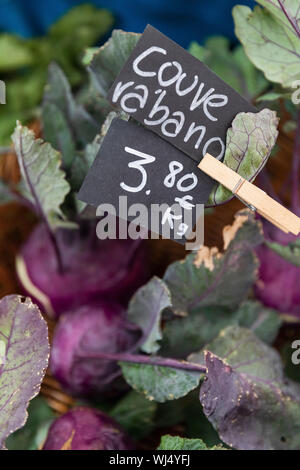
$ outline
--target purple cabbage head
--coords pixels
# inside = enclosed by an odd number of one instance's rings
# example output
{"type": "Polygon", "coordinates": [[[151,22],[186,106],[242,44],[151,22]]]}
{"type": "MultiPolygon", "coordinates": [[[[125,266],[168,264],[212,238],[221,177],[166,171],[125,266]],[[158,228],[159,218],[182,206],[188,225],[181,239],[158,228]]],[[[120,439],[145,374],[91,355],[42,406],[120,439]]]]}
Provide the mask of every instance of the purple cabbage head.
{"type": "MultiPolygon", "coordinates": [[[[300,273],[300,268],[293,265],[271,250],[265,245],[260,245],[256,251],[260,262],[259,278],[255,286],[256,297],[267,306],[275,309],[286,314],[291,315],[300,319],[300,291],[299,287],[300,273]]],[[[282,245],[287,245],[297,238],[291,234],[287,234],[283,232],[275,227],[264,221],[264,231],[266,239],[272,242],[276,242],[282,245]]]]}
{"type": "Polygon", "coordinates": [[[55,250],[44,225],[38,225],[23,247],[17,261],[17,270],[19,279],[25,291],[51,316],[56,318],[63,312],[67,311],[96,299],[112,299],[125,304],[136,290],[147,281],[149,277],[147,269],[145,246],[142,240],[123,239],[119,240],[99,240],[96,235],[96,227],[94,223],[81,224],[80,229],[58,229],[57,234],[57,243],[62,258],[63,272],[59,271],[55,250]]]}
{"type": "Polygon", "coordinates": [[[83,306],[72,312],[61,316],[55,331],[52,346],[50,360],[50,369],[53,374],[67,392],[74,396],[98,398],[102,396],[117,394],[128,388],[122,377],[120,369],[116,361],[110,361],[92,357],[98,353],[119,353],[127,351],[135,345],[141,334],[137,327],[126,320],[125,309],[117,304],[110,302],[99,302],[91,305],[83,306]]]}
{"type": "Polygon", "coordinates": [[[132,443],[128,437],[114,420],[102,412],[93,408],[81,407],[77,407],[56,419],[52,424],[50,428],[42,450],[131,450],[134,448],[132,443]]]}

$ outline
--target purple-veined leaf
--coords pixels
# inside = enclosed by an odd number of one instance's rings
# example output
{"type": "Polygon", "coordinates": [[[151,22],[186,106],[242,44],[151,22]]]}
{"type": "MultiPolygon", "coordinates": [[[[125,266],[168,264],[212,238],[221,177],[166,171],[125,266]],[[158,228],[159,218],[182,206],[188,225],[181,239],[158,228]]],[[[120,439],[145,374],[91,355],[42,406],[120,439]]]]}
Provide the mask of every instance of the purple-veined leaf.
{"type": "Polygon", "coordinates": [[[51,226],[62,225],[63,214],[60,207],[69,191],[70,187],[65,178],[65,173],[60,169],[61,161],[60,153],[53,149],[49,143],[45,143],[42,139],[36,139],[34,133],[26,127],[24,127],[18,122],[12,138],[15,148],[22,177],[21,183],[19,184],[18,189],[24,198],[29,201],[39,216],[51,226]]]}
{"type": "Polygon", "coordinates": [[[38,308],[30,299],[16,295],[12,295],[3,298],[0,302],[0,449],[5,449],[5,440],[10,434],[24,425],[27,418],[27,408],[29,401],[37,395],[48,363],[49,353],[48,332],[47,325],[38,308]]]}
{"type": "Polygon", "coordinates": [[[187,256],[184,261],[175,262],[168,267],[164,279],[171,293],[173,309],[176,313],[183,316],[190,312],[196,311],[204,307],[213,306],[235,310],[248,294],[257,275],[258,262],[253,253],[253,248],[263,241],[261,224],[249,210],[237,212],[234,224],[224,228],[223,235],[225,253],[220,253],[217,248],[203,247],[198,251],[187,256]]]}
{"type": "Polygon", "coordinates": [[[294,33],[297,33],[297,27],[298,29],[300,35],[300,9],[298,0],[255,0],[260,4],[272,13],[279,20],[294,33]]]}
{"type": "MultiPolygon", "coordinates": [[[[247,180],[253,181],[257,175],[262,169],[266,163],[275,144],[278,136],[278,119],[275,112],[268,109],[264,109],[257,113],[239,113],[232,122],[232,127],[227,130],[226,150],[223,163],[247,180]]],[[[209,205],[217,205],[225,202],[231,199],[234,195],[228,189],[221,185],[217,185],[212,190],[209,201],[209,205]]]]}
{"type": "Polygon", "coordinates": [[[300,449],[300,385],[291,382],[284,377],[281,359],[277,351],[259,340],[255,334],[249,330],[233,326],[223,330],[215,340],[206,346],[204,351],[189,356],[190,361],[206,366],[207,370],[206,378],[200,389],[200,400],[206,416],[218,432],[221,439],[231,447],[241,450],[293,450],[300,449]]]}
{"type": "Polygon", "coordinates": [[[292,88],[294,81],[300,78],[300,34],[299,23],[300,17],[298,0],[281,0],[282,8],[279,1],[269,0],[257,0],[266,8],[255,7],[253,11],[247,6],[238,5],[234,7],[233,12],[235,27],[235,33],[242,43],[247,55],[257,68],[263,71],[267,79],[273,82],[279,83],[285,88],[292,88]]]}

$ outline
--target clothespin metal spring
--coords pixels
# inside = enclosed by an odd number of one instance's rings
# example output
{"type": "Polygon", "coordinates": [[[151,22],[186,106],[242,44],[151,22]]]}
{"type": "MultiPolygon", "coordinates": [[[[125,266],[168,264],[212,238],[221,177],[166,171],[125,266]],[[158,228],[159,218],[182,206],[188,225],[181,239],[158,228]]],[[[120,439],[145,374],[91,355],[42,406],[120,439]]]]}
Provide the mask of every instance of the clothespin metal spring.
{"type": "Polygon", "coordinates": [[[248,203],[238,195],[238,192],[241,187],[245,181],[243,178],[240,178],[238,182],[236,184],[232,190],[232,193],[247,207],[253,212],[256,212],[256,207],[255,207],[251,204],[248,203]]]}

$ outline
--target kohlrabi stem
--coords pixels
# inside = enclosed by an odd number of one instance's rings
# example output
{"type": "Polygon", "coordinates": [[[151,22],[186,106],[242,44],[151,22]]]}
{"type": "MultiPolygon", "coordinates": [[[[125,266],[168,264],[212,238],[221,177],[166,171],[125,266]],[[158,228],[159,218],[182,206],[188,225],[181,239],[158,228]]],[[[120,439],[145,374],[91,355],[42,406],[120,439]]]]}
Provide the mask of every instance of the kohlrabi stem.
{"type": "Polygon", "coordinates": [[[47,229],[49,236],[51,244],[52,243],[55,253],[57,261],[58,267],[59,272],[63,272],[63,267],[61,255],[59,249],[56,238],[49,223],[41,205],[40,201],[35,189],[34,185],[31,180],[26,166],[25,164],[25,160],[22,142],[22,138],[20,136],[19,141],[20,153],[20,157],[23,163],[22,168],[23,166],[24,173],[28,186],[33,198],[35,205],[36,211],[43,221],[47,229]]]}
{"type": "Polygon", "coordinates": [[[192,363],[182,360],[177,360],[169,358],[159,357],[153,357],[145,355],[132,354],[126,353],[113,354],[100,352],[98,353],[94,353],[88,354],[86,353],[82,354],[82,357],[87,358],[101,359],[105,360],[126,362],[136,364],[152,365],[155,366],[166,367],[200,373],[206,373],[206,367],[198,364],[192,363]]]}
{"type": "Polygon", "coordinates": [[[300,162],[300,108],[298,114],[297,127],[295,133],[295,139],[293,155],[292,174],[292,199],[291,203],[292,209],[295,212],[299,215],[300,208],[299,199],[299,194],[300,162]]]}
{"type": "Polygon", "coordinates": [[[278,0],[278,2],[284,14],[297,34],[298,38],[300,38],[300,31],[299,27],[297,23],[291,15],[287,10],[282,0],[278,0]]]}
{"type": "Polygon", "coordinates": [[[55,235],[47,223],[47,227],[49,231],[49,235],[54,249],[57,261],[59,274],[60,273],[63,273],[64,269],[63,268],[63,264],[61,254],[58,245],[57,240],[55,235]]]}

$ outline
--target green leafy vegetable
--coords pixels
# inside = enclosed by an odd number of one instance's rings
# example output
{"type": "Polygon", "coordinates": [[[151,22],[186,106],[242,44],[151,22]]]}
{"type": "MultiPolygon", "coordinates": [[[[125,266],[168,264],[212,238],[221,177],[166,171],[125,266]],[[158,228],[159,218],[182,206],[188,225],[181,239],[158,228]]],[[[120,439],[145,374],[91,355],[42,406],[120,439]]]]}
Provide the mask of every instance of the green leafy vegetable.
{"type": "Polygon", "coordinates": [[[60,154],[52,148],[50,144],[43,142],[42,139],[36,139],[32,131],[18,123],[12,138],[15,148],[22,177],[21,183],[18,188],[23,197],[31,203],[38,215],[48,222],[52,226],[60,225],[63,214],[60,207],[69,191],[70,187],[65,178],[64,172],[60,169],[61,161],[60,154]]]}
{"type": "Polygon", "coordinates": [[[285,93],[281,91],[275,92],[277,91],[270,91],[260,96],[256,101],[259,102],[270,101],[270,102],[278,100],[284,97],[288,98],[291,95],[289,94],[285,94],[285,93]]]}
{"type": "Polygon", "coordinates": [[[12,433],[24,425],[27,417],[26,409],[30,400],[37,395],[48,363],[49,351],[47,325],[38,308],[29,300],[16,295],[12,295],[3,298],[0,302],[0,410],[0,449],[5,448],[5,440],[12,433]]]}
{"type": "Polygon", "coordinates": [[[159,278],[155,277],[144,286],[139,289],[133,297],[130,302],[128,310],[128,316],[129,320],[138,325],[141,329],[143,333],[143,342],[140,349],[147,353],[153,353],[157,352],[160,346],[159,343],[162,337],[161,326],[161,316],[164,309],[171,306],[171,301],[170,294],[166,285],[159,278]]]}
{"type": "Polygon", "coordinates": [[[0,145],[7,145],[17,119],[26,122],[37,118],[39,114],[37,109],[40,103],[47,74],[47,65],[55,60],[65,72],[72,86],[77,86],[81,83],[84,72],[80,59],[86,47],[93,45],[99,38],[109,30],[113,23],[112,15],[106,10],[97,8],[91,5],[80,5],[71,9],[53,25],[45,36],[36,38],[22,39],[17,36],[5,33],[0,34],[0,48],[1,52],[0,65],[1,78],[7,83],[7,104],[0,108],[0,145]]]}
{"type": "Polygon", "coordinates": [[[233,316],[233,322],[242,327],[248,328],[250,330],[262,341],[268,344],[272,344],[276,338],[282,323],[277,311],[267,307],[256,301],[248,300],[240,305],[238,309],[233,316]]]}
{"type": "Polygon", "coordinates": [[[237,325],[246,327],[252,330],[261,340],[271,344],[274,340],[278,332],[281,322],[278,312],[265,307],[258,302],[250,301],[246,301],[239,307],[237,311],[231,312],[219,306],[207,307],[181,318],[175,318],[166,322],[163,332],[160,354],[177,358],[186,358],[188,354],[198,350],[217,336],[221,330],[230,325],[237,325]]]}
{"type": "Polygon", "coordinates": [[[263,71],[267,79],[273,82],[280,83],[283,87],[288,88],[292,87],[295,80],[300,78],[300,45],[299,14],[299,4],[297,0],[289,0],[282,3],[288,13],[289,17],[288,19],[278,1],[271,0],[257,0],[266,8],[255,7],[253,11],[248,7],[239,5],[233,9],[236,34],[242,43],[248,56],[257,68],[263,71]]]}
{"type": "Polygon", "coordinates": [[[96,42],[98,38],[106,34],[113,23],[113,16],[108,10],[96,8],[95,6],[88,4],[82,4],[71,9],[55,23],[49,28],[49,36],[55,40],[60,41],[64,46],[64,48],[70,50],[75,55],[83,51],[84,48],[96,42]]]}
{"type": "Polygon", "coordinates": [[[84,146],[92,141],[99,130],[101,122],[95,121],[93,117],[87,112],[81,104],[77,104],[74,99],[67,79],[63,72],[57,64],[53,63],[49,66],[48,73],[48,81],[45,90],[43,104],[43,115],[44,133],[45,139],[51,143],[51,145],[62,153],[64,165],[68,170],[72,164],[75,154],[75,150],[84,148],[84,146]]]}
{"type": "Polygon", "coordinates": [[[198,350],[203,347],[206,343],[214,338],[226,326],[231,323],[232,315],[226,308],[215,306],[209,306],[194,312],[188,313],[188,315],[180,317],[175,317],[167,321],[164,327],[160,353],[164,356],[179,358],[186,358],[188,354],[198,350]]]}
{"type": "Polygon", "coordinates": [[[156,366],[141,364],[128,364],[122,361],[121,366],[123,374],[127,382],[131,385],[133,389],[143,394],[148,400],[162,403],[169,400],[173,400],[185,396],[199,385],[200,377],[200,373],[184,371],[162,366],[156,366]]]}
{"type": "MultiPolygon", "coordinates": [[[[112,111],[108,113],[103,124],[102,124],[100,133],[96,135],[93,141],[85,146],[84,150],[76,150],[76,152],[73,156],[73,158],[70,169],[70,174],[69,181],[73,190],[78,192],[88,171],[95,159],[100,149],[103,140],[108,130],[112,120],[116,117],[120,119],[128,120],[129,116],[121,111],[122,112],[116,112],[112,111]]],[[[76,197],[76,204],[80,204],[81,208],[80,213],[86,206],[86,204],[80,201],[76,197]]]]}
{"type": "Polygon", "coordinates": [[[75,136],[70,122],[75,111],[75,105],[70,86],[66,77],[59,66],[53,62],[48,69],[48,79],[44,94],[42,113],[43,125],[43,133],[45,138],[51,145],[62,153],[65,167],[69,167],[73,159],[75,151],[75,136]]]}
{"type": "Polygon", "coordinates": [[[235,223],[231,227],[227,227],[224,232],[224,246],[226,250],[223,255],[215,248],[202,247],[198,252],[189,255],[182,261],[171,264],[167,269],[164,279],[171,293],[174,311],[181,316],[208,306],[217,306],[221,308],[234,310],[247,296],[256,277],[257,261],[252,250],[263,241],[260,224],[256,221],[254,215],[249,213],[251,211],[242,211],[236,217],[235,223]]]}
{"type": "Polygon", "coordinates": [[[299,33],[299,38],[300,36],[299,25],[300,21],[300,17],[299,4],[298,0],[255,0],[259,3],[264,7],[286,26],[291,32],[295,33],[299,33]]]}
{"type": "Polygon", "coordinates": [[[224,81],[247,99],[251,99],[256,97],[264,91],[269,84],[262,73],[258,71],[247,57],[241,45],[239,45],[232,50],[230,48],[230,41],[224,37],[214,36],[207,39],[204,46],[200,46],[197,42],[192,42],[189,48],[189,52],[204,63],[220,77],[224,81]]]}
{"type": "MultiPolygon", "coordinates": [[[[262,169],[266,163],[275,144],[278,134],[277,125],[278,127],[278,119],[275,112],[268,109],[264,109],[258,113],[239,113],[233,121],[232,126],[227,132],[226,149],[223,163],[238,173],[247,180],[252,181],[262,169]]],[[[218,185],[213,190],[210,196],[209,203],[215,205],[226,202],[232,197],[232,193],[222,185],[218,185]]]]}
{"type": "Polygon", "coordinates": [[[1,52],[0,61],[0,69],[1,73],[10,71],[18,69],[24,67],[32,65],[35,60],[33,51],[28,42],[16,36],[11,34],[6,33],[0,35],[0,48],[1,52]]]}
{"type": "MultiPolygon", "coordinates": [[[[73,157],[72,164],[70,170],[70,176],[69,180],[72,188],[75,191],[79,191],[84,179],[96,156],[100,148],[101,144],[101,136],[97,135],[92,143],[87,145],[83,151],[77,151],[73,157]]],[[[81,203],[85,206],[87,204],[81,203]]],[[[78,202],[82,201],[77,200],[78,202]]]]}
{"type": "Polygon", "coordinates": [[[160,444],[157,450],[224,450],[226,449],[220,446],[215,446],[209,449],[204,442],[200,439],[190,439],[184,438],[177,436],[166,435],[162,436],[160,444]]]}
{"type": "Polygon", "coordinates": [[[130,33],[119,30],[114,30],[110,39],[92,56],[92,60],[88,65],[88,69],[91,75],[94,85],[101,95],[105,97],[109,89],[137,43],[141,35],[140,34],[130,33]]]}
{"type": "Polygon", "coordinates": [[[42,397],[38,396],[31,401],[28,408],[28,418],[25,426],[8,437],[6,441],[6,446],[8,450],[38,450],[45,439],[49,428],[55,416],[53,411],[42,397]]]}
{"type": "Polygon", "coordinates": [[[283,258],[289,262],[293,264],[298,267],[300,267],[300,240],[298,239],[293,242],[287,245],[282,245],[275,242],[273,242],[265,241],[265,242],[270,249],[271,249],[283,258]]]}
{"type": "Polygon", "coordinates": [[[125,430],[135,439],[140,439],[150,433],[154,427],[154,419],[157,408],[157,404],[154,402],[149,400],[139,393],[131,390],[125,397],[120,400],[110,413],[110,414],[121,426],[125,430]]]}
{"type": "Polygon", "coordinates": [[[219,336],[200,353],[191,355],[188,360],[206,365],[207,369],[206,379],[201,386],[200,399],[207,417],[217,430],[221,439],[232,447],[243,450],[252,449],[263,450],[300,449],[299,427],[300,423],[300,413],[299,386],[286,379],[283,374],[283,367],[280,357],[276,351],[260,341],[252,332],[235,326],[222,331],[219,336]]]}

